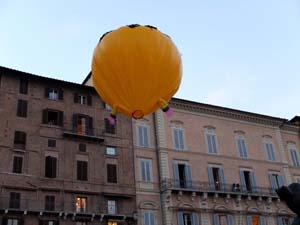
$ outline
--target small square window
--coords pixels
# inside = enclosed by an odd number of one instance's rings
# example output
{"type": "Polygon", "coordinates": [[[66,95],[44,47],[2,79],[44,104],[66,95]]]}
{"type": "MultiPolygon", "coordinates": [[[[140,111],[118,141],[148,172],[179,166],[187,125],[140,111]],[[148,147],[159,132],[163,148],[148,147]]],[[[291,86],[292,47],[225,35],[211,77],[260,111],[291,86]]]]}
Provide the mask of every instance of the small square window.
{"type": "Polygon", "coordinates": [[[79,146],[79,151],[84,152],[86,152],[86,144],[80,143],[79,146]]]}
{"type": "Polygon", "coordinates": [[[116,154],[116,149],[113,147],[106,147],[106,155],[110,155],[115,156],[116,154]]]}
{"type": "Polygon", "coordinates": [[[56,146],[56,140],[50,139],[48,139],[48,147],[55,148],[56,146]]]}

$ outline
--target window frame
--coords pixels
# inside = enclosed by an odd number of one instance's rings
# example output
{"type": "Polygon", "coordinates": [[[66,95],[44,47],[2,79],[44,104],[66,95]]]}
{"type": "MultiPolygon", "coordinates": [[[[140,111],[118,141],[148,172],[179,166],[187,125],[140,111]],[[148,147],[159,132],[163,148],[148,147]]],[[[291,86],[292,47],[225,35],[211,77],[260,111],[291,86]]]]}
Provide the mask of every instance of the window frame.
{"type": "Polygon", "coordinates": [[[173,147],[174,149],[179,151],[183,151],[187,150],[186,145],[185,135],[185,131],[183,127],[179,126],[172,126],[171,131],[172,129],[172,139],[173,147]],[[178,146],[176,146],[176,137],[175,132],[180,132],[181,134],[181,140],[178,135],[180,134],[177,133],[178,142],[178,146]]]}
{"type": "Polygon", "coordinates": [[[75,199],[75,209],[76,213],[83,213],[87,212],[88,205],[87,207],[88,198],[83,196],[77,196],[75,199]],[[76,204],[80,204],[81,207],[81,204],[84,204],[84,207],[82,208],[77,206],[79,205],[76,204]],[[82,200],[86,200],[84,201],[82,203],[82,200]],[[83,203],[84,202],[86,203],[83,203]]]}
{"type": "Polygon", "coordinates": [[[107,180],[106,178],[107,183],[112,184],[118,184],[118,168],[117,164],[111,163],[107,163],[106,166],[106,176],[107,180]],[[115,168],[114,170],[115,174],[114,175],[116,176],[111,178],[109,175],[109,167],[111,167],[111,166],[115,168]]]}
{"type": "Polygon", "coordinates": [[[17,117],[27,118],[28,106],[28,102],[27,100],[19,99],[18,98],[17,105],[17,114],[16,112],[17,117]]]}
{"type": "Polygon", "coordinates": [[[17,174],[23,174],[23,164],[24,158],[23,156],[15,155],[13,157],[13,168],[12,173],[17,174]],[[19,161],[21,162],[21,166],[14,164],[18,162],[15,161],[16,158],[22,159],[19,161]]]}
{"type": "Polygon", "coordinates": [[[239,157],[244,159],[248,159],[249,158],[249,154],[247,142],[244,132],[235,132],[235,142],[236,148],[238,152],[239,157]],[[242,141],[243,143],[244,149],[243,149],[242,145],[243,144],[239,145],[239,141],[242,141]],[[241,146],[242,148],[240,148],[241,146]]]}
{"type": "Polygon", "coordinates": [[[145,124],[137,124],[136,127],[137,146],[141,148],[150,148],[151,144],[150,143],[150,129],[149,125],[145,124]],[[140,140],[140,137],[142,137],[142,140],[140,140]],[[146,139],[145,140],[145,135],[146,135],[146,139]],[[143,132],[140,132],[141,131],[143,132]],[[146,131],[146,134],[145,133],[146,131]]]}
{"type": "Polygon", "coordinates": [[[153,181],[153,174],[152,169],[153,171],[152,164],[152,160],[150,159],[145,159],[143,158],[139,160],[140,162],[140,178],[141,182],[148,183],[154,182],[153,181]],[[146,163],[148,164],[148,169],[146,165],[147,164],[145,164],[145,168],[143,168],[143,163],[145,163],[146,163]],[[149,168],[149,173],[147,173],[147,168],[148,170],[149,168]],[[145,174],[143,174],[143,170],[145,170],[145,174]],[[142,178],[145,177],[145,179],[142,178]]]}
{"type": "Polygon", "coordinates": [[[205,133],[204,131],[205,137],[205,138],[207,149],[207,153],[213,155],[219,155],[219,149],[218,140],[216,132],[216,128],[212,127],[205,127],[205,133]],[[209,136],[213,137],[215,144],[216,145],[211,145],[212,147],[215,146],[215,150],[214,148],[212,152],[210,150],[209,140],[208,136],[209,136]]]}
{"type": "Polygon", "coordinates": [[[266,158],[267,161],[270,162],[276,162],[278,161],[277,158],[276,152],[274,146],[273,140],[271,136],[264,136],[263,139],[264,139],[263,142],[263,147],[265,152],[266,158]],[[272,150],[273,151],[270,151],[268,150],[272,150]],[[269,148],[267,147],[270,146],[269,148]],[[270,148],[271,146],[271,149],[270,148]]]}
{"type": "Polygon", "coordinates": [[[86,181],[90,180],[88,178],[88,161],[84,160],[76,160],[77,175],[76,178],[77,176],[77,181],[86,181]]]}

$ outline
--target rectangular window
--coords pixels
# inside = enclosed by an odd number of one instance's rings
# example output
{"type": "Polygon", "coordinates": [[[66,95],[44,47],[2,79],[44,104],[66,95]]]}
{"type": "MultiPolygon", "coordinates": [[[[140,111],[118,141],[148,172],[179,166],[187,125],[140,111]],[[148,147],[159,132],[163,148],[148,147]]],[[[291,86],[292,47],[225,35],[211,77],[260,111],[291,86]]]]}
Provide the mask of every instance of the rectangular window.
{"type": "Polygon", "coordinates": [[[84,152],[86,152],[86,144],[82,143],[80,143],[79,146],[79,151],[84,152]]]}
{"type": "Polygon", "coordinates": [[[234,225],[234,219],[233,215],[229,214],[214,214],[213,217],[213,225],[234,225]]]}
{"type": "Polygon", "coordinates": [[[56,146],[56,140],[50,139],[48,139],[48,147],[55,148],[56,146]]]}
{"type": "Polygon", "coordinates": [[[22,173],[23,163],[23,157],[18,156],[14,156],[13,163],[13,173],[17,173],[21,174],[22,173]]]}
{"type": "Polygon", "coordinates": [[[93,118],[86,115],[78,114],[74,114],[73,117],[73,131],[78,134],[81,135],[93,135],[93,118]]]}
{"type": "Polygon", "coordinates": [[[144,159],[140,161],[140,165],[141,171],[140,170],[141,176],[141,180],[144,182],[151,182],[152,180],[151,172],[152,168],[152,167],[151,163],[152,164],[150,160],[146,160],[144,159]]]}
{"type": "Polygon", "coordinates": [[[138,146],[141,147],[149,147],[149,128],[146,126],[139,125],[137,126],[138,132],[138,146]]]}
{"type": "Polygon", "coordinates": [[[50,178],[56,178],[57,174],[56,175],[57,167],[57,158],[49,156],[48,155],[45,159],[45,177],[50,178]]]}
{"type": "Polygon", "coordinates": [[[114,164],[107,164],[107,182],[110,183],[117,183],[117,166],[114,164]]]}
{"type": "Polygon", "coordinates": [[[105,118],[105,132],[109,134],[115,134],[115,131],[116,125],[109,124],[111,123],[109,122],[108,118],[105,118]]]}
{"type": "Polygon", "coordinates": [[[290,149],[290,152],[292,161],[292,165],[296,167],[299,167],[300,166],[299,161],[298,154],[296,149],[290,149]]]}
{"type": "Polygon", "coordinates": [[[27,117],[27,101],[25,100],[18,100],[17,109],[17,116],[20,117],[27,117]]]}
{"type": "Polygon", "coordinates": [[[10,193],[9,208],[14,209],[19,209],[20,207],[20,199],[21,195],[20,193],[12,192],[10,193]]]}
{"type": "Polygon", "coordinates": [[[206,135],[206,139],[208,147],[208,153],[213,154],[217,154],[218,152],[216,141],[216,135],[214,134],[207,133],[206,135]]]}
{"type": "Polygon", "coordinates": [[[24,94],[28,94],[28,80],[24,79],[20,79],[20,82],[19,93],[24,94]]]}
{"type": "Polygon", "coordinates": [[[220,191],[221,190],[225,190],[226,186],[225,183],[225,179],[224,172],[223,168],[219,167],[214,167],[212,166],[208,168],[208,174],[210,189],[212,190],[216,190],[220,191]]]}
{"type": "Polygon", "coordinates": [[[117,204],[116,200],[108,200],[107,204],[108,202],[108,214],[117,214],[117,204]]]}
{"type": "Polygon", "coordinates": [[[248,153],[246,145],[246,142],[244,138],[237,137],[236,140],[236,144],[238,149],[239,155],[242,158],[248,158],[248,153]]]}
{"type": "Polygon", "coordinates": [[[14,142],[14,148],[19,149],[25,149],[26,143],[26,133],[21,131],[15,131],[14,142]]]}
{"type": "Polygon", "coordinates": [[[175,128],[171,129],[173,130],[173,145],[176,150],[183,150],[185,149],[184,142],[184,137],[183,130],[181,129],[175,128]]]}
{"type": "MultiPolygon", "coordinates": [[[[7,219],[7,225],[21,225],[21,223],[20,219],[7,219]]],[[[4,222],[3,224],[5,224],[4,222]]]]}
{"type": "Polygon", "coordinates": [[[58,126],[63,126],[63,112],[61,111],[49,109],[44,109],[43,112],[43,124],[53,125],[58,126]]]}
{"type": "Polygon", "coordinates": [[[295,218],[287,217],[277,217],[277,225],[291,225],[294,219],[295,218]]]}
{"type": "Polygon", "coordinates": [[[155,215],[153,211],[146,211],[148,212],[144,212],[143,215],[143,225],[156,225],[155,215]]]}
{"type": "Polygon", "coordinates": [[[92,104],[92,96],[88,95],[81,94],[75,93],[74,96],[74,103],[78,103],[82,105],[87,105],[91,106],[92,104]]]}
{"type": "Polygon", "coordinates": [[[178,221],[178,225],[199,225],[199,222],[198,213],[182,212],[178,212],[177,217],[178,221]]]}
{"type": "Polygon", "coordinates": [[[266,218],[263,216],[253,215],[249,215],[246,217],[247,223],[246,225],[266,225],[266,218]]]}
{"type": "Polygon", "coordinates": [[[274,194],[275,192],[275,190],[285,185],[284,177],[281,175],[275,172],[276,173],[272,172],[274,173],[269,173],[269,177],[270,185],[272,190],[271,190],[274,194]]]}
{"type": "Polygon", "coordinates": [[[175,187],[180,188],[192,188],[192,173],[191,166],[184,163],[182,163],[174,162],[173,167],[174,165],[174,175],[175,187]]]}
{"type": "Polygon", "coordinates": [[[88,162],[84,161],[77,161],[77,180],[83,181],[87,181],[88,179],[88,162]]]}
{"type": "Polygon", "coordinates": [[[243,192],[247,192],[254,193],[258,191],[256,183],[256,180],[253,171],[247,170],[240,170],[241,188],[243,192]]]}
{"type": "Polygon", "coordinates": [[[109,111],[113,110],[112,109],[108,104],[104,103],[104,109],[109,111]]]}
{"type": "Polygon", "coordinates": [[[63,91],[62,89],[52,88],[46,88],[45,91],[45,97],[51,100],[63,100],[63,91]]]}
{"type": "Polygon", "coordinates": [[[55,209],[55,196],[51,196],[47,195],[46,197],[45,195],[45,210],[48,211],[54,211],[55,209]]]}
{"type": "Polygon", "coordinates": [[[274,150],[273,145],[272,143],[266,143],[264,144],[267,157],[267,160],[270,161],[276,161],[276,158],[274,150]]]}
{"type": "Polygon", "coordinates": [[[106,155],[108,155],[115,156],[116,154],[116,148],[114,147],[106,147],[106,155]]]}
{"type": "Polygon", "coordinates": [[[75,208],[76,206],[76,211],[77,213],[81,213],[86,212],[87,208],[87,198],[85,197],[77,197],[76,199],[75,208]]]}

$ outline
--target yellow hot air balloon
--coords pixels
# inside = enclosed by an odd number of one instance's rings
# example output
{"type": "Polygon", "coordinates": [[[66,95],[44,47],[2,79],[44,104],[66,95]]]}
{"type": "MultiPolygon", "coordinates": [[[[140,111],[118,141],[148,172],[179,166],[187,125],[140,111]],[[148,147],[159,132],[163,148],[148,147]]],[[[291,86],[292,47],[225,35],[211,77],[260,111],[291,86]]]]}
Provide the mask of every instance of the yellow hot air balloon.
{"type": "Polygon", "coordinates": [[[115,119],[116,114],[120,112],[133,118],[138,119],[155,111],[160,108],[168,114],[172,113],[167,103],[177,91],[181,82],[182,72],[182,65],[180,53],[172,41],[170,37],[164,34],[152,26],[128,25],[107,33],[102,36],[94,51],[92,63],[92,74],[93,84],[97,92],[107,104],[112,107],[112,118],[115,119]]]}

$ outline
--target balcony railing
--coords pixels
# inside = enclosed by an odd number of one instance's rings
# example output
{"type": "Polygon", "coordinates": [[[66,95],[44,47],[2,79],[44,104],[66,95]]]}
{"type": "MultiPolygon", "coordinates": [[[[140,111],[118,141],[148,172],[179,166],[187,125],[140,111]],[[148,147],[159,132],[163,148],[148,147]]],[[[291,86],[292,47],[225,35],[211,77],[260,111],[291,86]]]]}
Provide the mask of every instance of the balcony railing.
{"type": "Polygon", "coordinates": [[[84,126],[78,126],[70,128],[67,128],[70,126],[64,126],[63,131],[63,133],[64,137],[77,138],[85,139],[98,142],[103,142],[104,140],[103,135],[104,131],[101,129],[91,129],[84,126]]]}
{"type": "Polygon", "coordinates": [[[274,189],[266,187],[246,186],[245,186],[238,184],[229,184],[227,183],[223,184],[219,184],[206,182],[188,181],[169,179],[165,179],[162,183],[162,190],[169,190],[186,191],[197,192],[216,193],[227,194],[244,195],[263,196],[274,197],[274,198],[278,197],[274,189]]]}
{"type": "Polygon", "coordinates": [[[86,206],[76,207],[75,202],[70,202],[66,201],[54,204],[53,210],[45,209],[45,202],[39,200],[25,199],[20,199],[20,201],[12,200],[5,197],[0,197],[0,210],[22,211],[33,212],[57,213],[74,214],[78,215],[79,214],[93,214],[97,215],[101,214],[113,216],[120,216],[124,215],[128,216],[132,216],[132,214],[135,209],[126,206],[122,207],[122,204],[116,206],[116,208],[108,207],[108,204],[93,201],[95,204],[89,204],[89,202],[86,206]]]}

